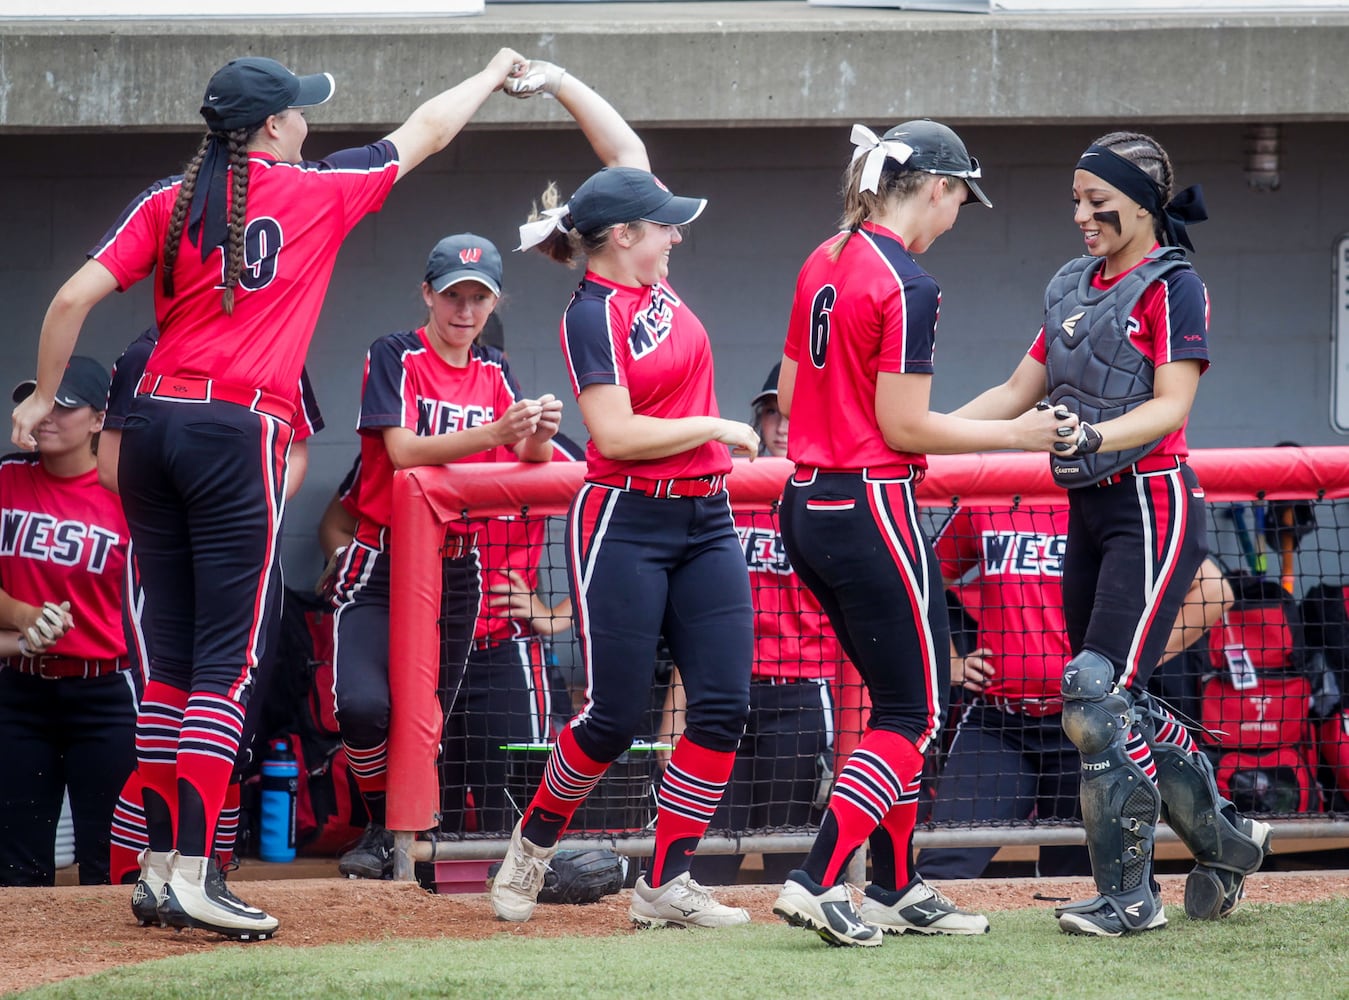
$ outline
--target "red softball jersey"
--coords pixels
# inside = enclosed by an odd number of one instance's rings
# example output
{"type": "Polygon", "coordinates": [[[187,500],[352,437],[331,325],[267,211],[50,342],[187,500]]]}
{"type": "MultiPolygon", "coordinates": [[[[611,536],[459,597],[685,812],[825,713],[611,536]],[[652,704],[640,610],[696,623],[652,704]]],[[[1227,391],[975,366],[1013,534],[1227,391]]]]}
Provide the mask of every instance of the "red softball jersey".
{"type": "Polygon", "coordinates": [[[881,372],[931,374],[941,293],[934,279],[921,268],[895,233],[868,222],[848,240],[837,262],[831,252],[837,237],[832,237],[813,251],[799,273],[784,350],[785,356],[797,364],[789,430],[788,457],[798,465],[828,470],[904,471],[907,466],[927,467],[925,454],[896,452],[885,442],[876,417],[877,376],[881,372]]]}
{"type": "MultiPolygon", "coordinates": [[[[1174,271],[1148,286],[1130,314],[1129,342],[1156,367],[1170,362],[1189,359],[1201,361],[1201,373],[1210,367],[1207,340],[1210,315],[1209,297],[1202,279],[1192,270],[1174,271]]],[[[1187,458],[1189,453],[1186,435],[1187,420],[1180,428],[1164,437],[1148,456],[1187,458]]],[[[1047,359],[1042,326],[1027,354],[1042,365],[1047,359]]],[[[1092,288],[1106,290],[1123,278],[1127,271],[1108,279],[1102,279],[1099,268],[1092,281],[1092,288]]]]}
{"type": "MultiPolygon", "coordinates": [[[[415,331],[391,334],[374,341],[367,354],[358,427],[361,437],[360,474],[355,493],[359,517],[357,538],[369,546],[384,549],[391,518],[393,476],[396,470],[384,444],[383,431],[390,427],[404,427],[420,436],[433,436],[470,429],[496,421],[521,395],[501,352],[477,345],[470,347],[467,365],[457,369],[435,353],[424,326],[415,331]]],[[[497,446],[461,459],[473,462],[514,462],[517,458],[512,448],[497,446]]],[[[449,526],[452,532],[467,533],[468,526],[456,521],[449,526]]]]}
{"type": "Polygon", "coordinates": [[[799,578],[791,565],[774,517],[761,513],[741,512],[735,516],[736,530],[745,553],[750,576],[752,599],[755,615],[755,655],[752,674],[756,678],[834,678],[844,655],[827,617],[814,596],[799,578]]]}
{"type": "Polygon", "coordinates": [[[0,586],[15,599],[39,606],[46,601],[69,601],[75,627],[52,645],[46,654],[83,659],[109,660],[127,655],[122,623],[122,585],[129,535],[119,498],[99,484],[96,469],[72,478],[55,477],[44,470],[36,453],[0,458],[0,586]]]}
{"type": "MultiPolygon", "coordinates": [[[[637,287],[617,285],[589,271],[574,293],[564,315],[559,335],[576,397],[590,384],[619,385],[629,390],[633,413],[657,418],[718,417],[711,346],[704,326],[674,290],[664,283],[637,287]]],[[[631,476],[658,480],[723,475],[733,468],[728,447],[715,441],[660,459],[619,461],[603,457],[592,440],[586,447],[587,477],[591,480],[614,476],[631,476]]]]}
{"type": "Polygon", "coordinates": [[[978,623],[978,647],[989,649],[995,674],[984,693],[1013,700],[1060,698],[1062,669],[1071,656],[1064,619],[1061,585],[1068,526],[1068,509],[1063,506],[1048,508],[960,508],[947,520],[934,544],[944,578],[951,582],[971,577],[954,587],[964,606],[978,623]]]}
{"type": "MultiPolygon", "coordinates": [[[[250,153],[244,266],[231,316],[221,306],[227,249],[218,246],[203,257],[185,227],[174,269],[175,295],[166,297],[159,279],[154,282],[155,317],[162,334],[146,368],[153,374],[207,377],[289,399],[294,393],[341,243],[363,216],[380,209],[398,173],[397,150],[385,139],[365,147],[343,150],[319,162],[283,163],[261,152],[250,153]]],[[[88,256],[108,268],[122,291],[161,266],[164,242],[183,177],[177,176],[158,181],[134,200],[88,256]]]]}

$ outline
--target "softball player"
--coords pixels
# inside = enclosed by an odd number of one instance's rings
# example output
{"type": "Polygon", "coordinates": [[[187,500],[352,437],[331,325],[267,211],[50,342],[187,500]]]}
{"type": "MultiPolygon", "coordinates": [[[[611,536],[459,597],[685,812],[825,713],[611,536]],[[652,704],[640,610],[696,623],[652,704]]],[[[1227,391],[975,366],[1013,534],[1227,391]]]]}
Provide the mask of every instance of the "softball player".
{"type": "Polygon", "coordinates": [[[1162,927],[1167,921],[1152,871],[1155,823],[1163,814],[1199,862],[1186,880],[1185,909],[1192,919],[1216,919],[1238,905],[1245,876],[1259,868],[1268,847],[1269,827],[1240,816],[1218,793],[1211,766],[1182,725],[1145,691],[1206,548],[1203,492],[1187,462],[1185,427],[1201,374],[1207,367],[1207,290],[1179,247],[1192,248],[1185,224],[1207,218],[1197,186],[1172,197],[1173,173],[1167,153],[1154,138],[1133,132],[1112,132],[1097,139],[1081,156],[1073,179],[1074,221],[1082,231],[1087,255],[1063,266],[1047,287],[1044,326],[1010,379],[956,412],[984,419],[1007,414],[1044,396],[1082,421],[1051,457],[1055,479],[1068,489],[1070,517],[1063,575],[1064,613],[1073,656],[1062,675],[1063,727],[1082,753],[1082,809],[1098,897],[1057,909],[1062,931],[1112,937],[1162,927]]]}
{"type": "MultiPolygon", "coordinates": [[[[138,385],[160,333],[153,326],[131,343],[113,366],[98,454],[99,483],[116,494],[122,429],[133,404],[138,385]]],[[[231,863],[240,814],[240,780],[253,769],[255,744],[275,651],[270,645],[260,657],[236,763],[217,824],[213,852],[222,871],[231,863]]],[[[150,846],[143,801],[143,781],[139,771],[133,771],[124,785],[112,817],[110,879],[114,884],[135,883],[150,846]]],[[[131,662],[141,692],[149,681],[144,622],[148,616],[132,548],[128,546],[123,603],[123,627],[131,662]]],[[[298,492],[307,464],[307,440],[324,427],[306,368],[296,389],[294,437],[287,483],[287,500],[298,492]]],[[[157,898],[146,891],[133,897],[133,911],[143,927],[158,923],[157,898]]],[[[271,589],[273,621],[280,615],[279,601],[284,590],[278,576],[271,589]]],[[[271,630],[268,635],[276,639],[280,632],[271,630]]]]}
{"type": "MultiPolygon", "coordinates": [[[[109,827],[119,788],[133,768],[137,685],[121,630],[121,580],[129,537],[118,499],[99,485],[94,448],[107,397],[108,373],[96,360],[76,355],[60,381],[53,410],[36,428],[38,454],[9,456],[0,462],[0,626],[24,633],[44,622],[63,633],[25,655],[11,655],[0,662],[0,737],[11,760],[0,776],[0,885],[54,885],[54,838],[65,788],[69,788],[81,885],[109,881],[109,827]],[[64,602],[70,614],[46,614],[64,602]]],[[[14,390],[16,402],[28,397],[35,384],[25,381],[14,390]]]]}
{"type": "MultiPolygon", "coordinates": [[[[389,714],[389,539],[394,471],[400,468],[458,462],[550,461],[553,438],[560,424],[562,403],[549,394],[537,399],[523,398],[500,353],[474,343],[502,293],[501,254],[490,241],[469,233],[441,239],[429,256],[421,291],[429,313],[425,325],[415,331],[386,335],[373,343],[367,355],[358,428],[361,433],[360,475],[354,492],[359,513],[353,540],[339,559],[334,590],[334,677],[337,717],[345,750],[371,821],[361,839],[339,862],[339,870],[350,876],[380,878],[392,856],[392,834],[384,827],[389,714]]],[[[442,562],[443,669],[449,672],[442,680],[447,712],[461,681],[481,597],[481,566],[475,528],[459,523],[451,525],[442,562]]]]}
{"type": "Polygon", "coordinates": [[[629,917],[640,926],[723,926],[748,922],[746,911],[721,905],[689,875],[690,861],[725,789],[746,717],[753,639],[748,577],[723,483],[734,452],[754,456],[759,440],[748,425],[718,417],[708,334],[684,300],[667,282],[669,253],[706,202],[674,195],[650,173],[644,144],[610,105],[573,77],[537,61],[522,78],[548,90],[572,114],[607,167],[585,180],[569,201],[522,228],[522,249],[537,246],[558,261],[584,255],[587,269],[561,320],[561,343],[590,441],[586,451],[587,477],[569,512],[567,536],[569,580],[586,675],[586,702],[555,743],[541,783],[513,832],[508,852],[490,890],[494,911],[503,921],[529,919],[561,833],[611,763],[629,749],[649,705],[658,638],[663,633],[682,672],[688,703],[686,730],[665,769],[658,797],[654,858],[634,888],[629,917]]]}
{"type": "Polygon", "coordinates": [[[307,128],[302,108],[323,103],[334,93],[330,74],[298,77],[273,59],[235,59],[210,78],[201,109],[209,131],[183,175],[156,182],[132,203],[52,301],[41,334],[37,390],[14,411],[13,441],[32,449],[32,431],[51,407],[57,383],[89,309],[112,291],[126,288],[157,270],[155,307],[160,336],[124,428],[118,481],[135,543],[137,564],[153,616],[148,632],[151,677],[138,719],[137,744],[151,844],[138,889],[161,899],[165,921],[248,940],[272,935],[278,921],[230,893],[208,853],[237,753],[256,660],[265,640],[294,409],[290,393],[297,381],[339,247],[362,216],[379,208],[395,181],[447,144],[522,58],[503,48],[484,70],[420,106],[405,123],[380,142],[311,164],[300,159],[307,128]]]}
{"type": "MultiPolygon", "coordinates": [[[[983,824],[1026,819],[1033,814],[1041,820],[1078,820],[1079,754],[1061,727],[1060,674],[1069,650],[1063,622],[1061,583],[1068,516],[1066,508],[961,508],[945,523],[934,544],[944,580],[957,589],[965,609],[979,621],[977,648],[961,657],[952,645],[951,682],[975,695],[963,711],[937,786],[932,818],[935,824],[983,824]],[[956,583],[972,571],[975,575],[965,583],[956,583]]],[[[994,855],[996,847],[924,848],[917,860],[924,877],[932,879],[978,878],[994,855]]],[[[1083,847],[1041,847],[1037,873],[1043,876],[1083,875],[1090,871],[1083,847]]]]}
{"type": "Polygon", "coordinates": [[[790,418],[788,455],[797,465],[784,493],[780,526],[792,565],[820,601],[870,694],[872,709],[867,730],[837,777],[821,828],[804,867],[790,874],[773,909],[791,924],[812,928],[831,945],[881,945],[883,932],[982,933],[989,927],[984,917],[961,911],[925,884],[909,863],[923,757],[941,730],[947,693],[949,634],[939,568],[918,520],[914,486],[924,473],[927,452],[951,453],[998,448],[1049,449],[1058,438],[1054,413],[1031,410],[1016,419],[995,423],[964,420],[928,411],[940,291],[915,259],[955,223],[961,205],[971,196],[990,204],[976,182],[981,170],[954,131],[921,119],[896,126],[879,139],[866,126],[853,126],[854,157],[846,175],[843,232],[822,243],[807,259],[798,278],[779,382],[779,409],[790,418]],[[851,854],[870,837],[874,878],[858,914],[841,879],[851,854]]]}

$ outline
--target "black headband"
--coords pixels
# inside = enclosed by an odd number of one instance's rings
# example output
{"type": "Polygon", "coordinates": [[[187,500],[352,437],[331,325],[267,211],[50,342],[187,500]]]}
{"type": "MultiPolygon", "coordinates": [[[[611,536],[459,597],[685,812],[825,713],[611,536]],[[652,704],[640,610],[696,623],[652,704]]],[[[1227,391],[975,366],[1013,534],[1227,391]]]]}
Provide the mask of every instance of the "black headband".
{"type": "Polygon", "coordinates": [[[1205,221],[1208,217],[1200,185],[1194,185],[1180,192],[1164,205],[1162,187],[1138,165],[1108,149],[1098,145],[1091,145],[1078,161],[1077,168],[1089,172],[1110,184],[1145,208],[1161,222],[1166,245],[1181,246],[1193,251],[1194,247],[1187,234],[1186,224],[1205,221]]]}
{"type": "Polygon", "coordinates": [[[189,206],[188,227],[188,238],[199,243],[202,262],[206,261],[216,248],[224,244],[228,234],[228,202],[226,194],[226,181],[230,161],[227,135],[214,131],[209,134],[209,142],[199,169],[196,186],[189,206]]]}

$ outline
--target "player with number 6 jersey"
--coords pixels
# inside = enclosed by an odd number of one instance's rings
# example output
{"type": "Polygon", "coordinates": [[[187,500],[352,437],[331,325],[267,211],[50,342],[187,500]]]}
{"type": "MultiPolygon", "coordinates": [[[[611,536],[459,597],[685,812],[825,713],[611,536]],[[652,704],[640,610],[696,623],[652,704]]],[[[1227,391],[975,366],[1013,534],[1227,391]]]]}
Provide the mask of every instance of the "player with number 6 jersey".
{"type": "Polygon", "coordinates": [[[210,851],[238,748],[258,657],[266,642],[295,411],[293,395],[340,245],[363,216],[379,209],[394,183],[447,144],[524,59],[503,48],[482,71],[420,105],[403,125],[378,142],[309,163],[301,155],[308,128],[303,109],[327,102],[335,82],[326,72],[299,77],[275,60],[252,56],[233,60],[210,77],[200,109],[208,131],[182,175],[158,181],[136,198],[54,298],[45,318],[39,346],[37,389],[14,410],[12,439],[18,447],[34,448],[33,430],[51,408],[57,384],[90,309],[109,294],[155,274],[155,319],[161,333],[123,427],[118,479],[150,615],[147,627],[150,679],[140,710],[136,743],[151,845],[133,896],[158,898],[162,920],[176,927],[199,927],[244,941],[270,937],[277,919],[237,898],[226,886],[210,851]]]}
{"type": "Polygon", "coordinates": [[[947,692],[949,634],[940,569],[919,522],[914,489],[926,469],[926,455],[1003,448],[1049,450],[1058,438],[1055,414],[1031,410],[1016,419],[996,422],[964,420],[929,411],[940,290],[915,259],[955,224],[961,206],[971,198],[990,204],[977,183],[981,170],[952,129],[920,119],[897,125],[879,138],[864,125],[853,128],[854,157],[845,176],[843,231],[822,243],[807,259],[798,277],[779,380],[779,409],[790,418],[788,456],[797,465],[785,488],[780,526],[792,564],[822,605],[869,692],[873,709],[864,735],[837,776],[819,834],[802,868],[789,874],[773,910],[790,923],[812,929],[833,946],[881,945],[884,932],[980,934],[989,926],[982,916],[958,910],[913,871],[910,862],[923,758],[942,728],[947,692]],[[873,877],[859,915],[842,880],[851,856],[869,838],[873,877]]]}

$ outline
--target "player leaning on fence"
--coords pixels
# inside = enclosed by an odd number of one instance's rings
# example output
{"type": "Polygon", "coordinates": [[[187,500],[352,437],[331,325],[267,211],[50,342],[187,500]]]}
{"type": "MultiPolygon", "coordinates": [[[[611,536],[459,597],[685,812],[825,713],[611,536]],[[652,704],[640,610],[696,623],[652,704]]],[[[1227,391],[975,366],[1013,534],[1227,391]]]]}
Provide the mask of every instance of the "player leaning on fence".
{"type": "Polygon", "coordinates": [[[1184,727],[1145,689],[1206,549],[1203,492],[1186,461],[1185,427],[1201,374],[1207,366],[1208,299],[1205,287],[1180,247],[1193,249],[1184,224],[1207,218],[1197,186],[1174,196],[1171,161],[1156,139],[1138,133],[1114,132],[1098,138],[1080,157],[1073,178],[1074,221],[1082,232],[1087,254],[1064,265],[1047,287],[1044,326],[1010,379],[956,411],[963,416],[1003,417],[1043,398],[1076,414],[1081,420],[1075,437],[1056,446],[1051,460],[1056,481],[1068,488],[1070,517],[1063,573],[1064,613],[1072,652],[1062,680],[1064,730],[1082,752],[1081,803],[1098,897],[1056,910],[1064,932],[1112,937],[1161,927],[1167,922],[1153,871],[1154,828],[1162,814],[1199,862],[1186,880],[1185,909],[1191,919],[1211,919],[1228,914],[1240,900],[1244,877],[1259,868],[1268,845],[1269,827],[1237,815],[1234,806],[1219,796],[1210,764],[1184,727]]]}

